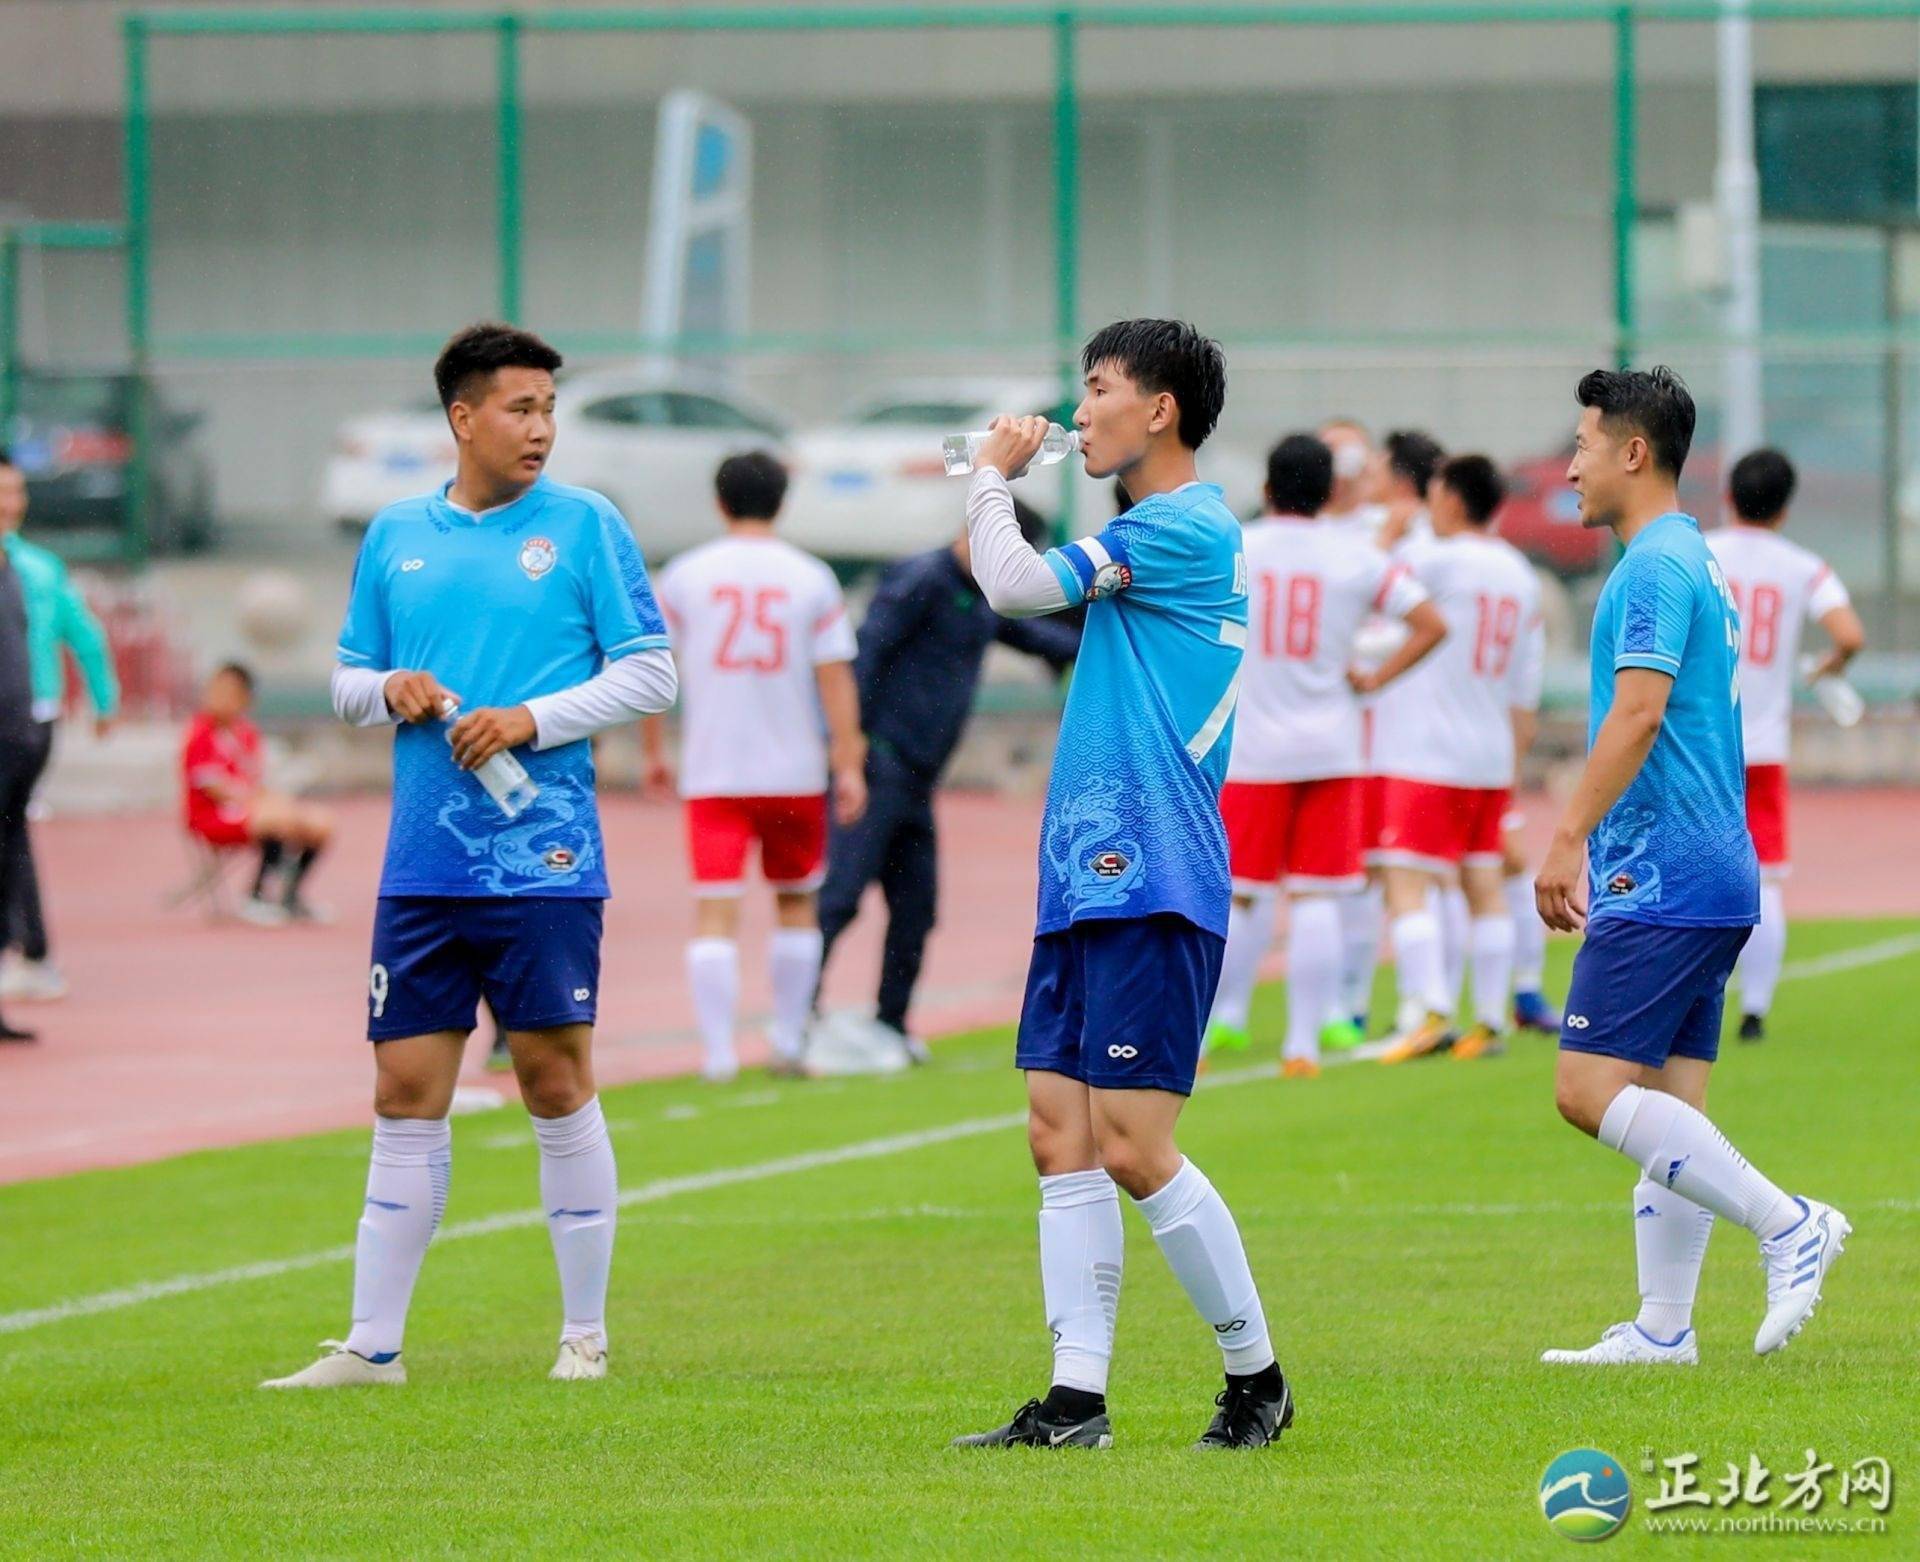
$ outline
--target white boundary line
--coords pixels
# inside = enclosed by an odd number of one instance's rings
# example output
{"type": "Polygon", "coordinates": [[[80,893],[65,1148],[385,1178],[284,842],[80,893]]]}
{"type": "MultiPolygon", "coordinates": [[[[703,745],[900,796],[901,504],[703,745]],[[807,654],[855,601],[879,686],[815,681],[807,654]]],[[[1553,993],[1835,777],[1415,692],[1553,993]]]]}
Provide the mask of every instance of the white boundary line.
{"type": "MultiPolygon", "coordinates": [[[[655,1203],[682,1195],[791,1175],[825,1167],[897,1155],[939,1144],[1017,1128],[1027,1120],[1024,1111],[984,1117],[739,1166],[654,1180],[621,1193],[621,1208],[655,1203]]],[[[177,1276],[83,1296],[43,1307],[0,1314],[0,1334],[21,1333],[55,1323],[116,1311],[175,1296],[191,1294],[351,1260],[354,1246],[343,1245],[284,1258],[177,1276]]],[[[1920,934],[1909,934],[1788,964],[1781,974],[1781,981],[1805,979],[1861,968],[1920,952],[1920,934]]],[[[434,1239],[440,1243],[538,1225],[544,1218],[539,1209],[523,1209],[457,1222],[443,1228],[434,1239]]],[[[1271,1066],[1257,1066],[1207,1075],[1198,1082],[1206,1089],[1221,1088],[1274,1077],[1271,1066]]],[[[1326,1060],[1329,1066],[1369,1060],[1379,1049],[1370,1047],[1326,1060]]]]}

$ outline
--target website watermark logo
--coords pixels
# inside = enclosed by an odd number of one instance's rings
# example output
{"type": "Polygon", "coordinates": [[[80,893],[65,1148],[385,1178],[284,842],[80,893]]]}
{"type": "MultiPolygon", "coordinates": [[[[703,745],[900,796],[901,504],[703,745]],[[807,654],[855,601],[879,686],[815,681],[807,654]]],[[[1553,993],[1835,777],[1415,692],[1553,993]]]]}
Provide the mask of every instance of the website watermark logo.
{"type": "Polygon", "coordinates": [[[1545,1470],[1539,1484],[1539,1502],[1546,1521],[1563,1536],[1576,1541],[1599,1541],[1611,1536],[1626,1522],[1631,1506],[1631,1492],[1624,1464],[1611,1455],[1596,1449],[1574,1449],[1560,1454],[1545,1470]]]}

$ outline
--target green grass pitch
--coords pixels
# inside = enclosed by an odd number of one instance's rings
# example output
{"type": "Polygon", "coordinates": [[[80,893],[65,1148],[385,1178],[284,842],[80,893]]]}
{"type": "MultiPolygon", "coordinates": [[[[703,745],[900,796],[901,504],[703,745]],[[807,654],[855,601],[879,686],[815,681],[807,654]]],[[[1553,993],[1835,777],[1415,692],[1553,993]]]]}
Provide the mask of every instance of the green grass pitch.
{"type": "MultiPolygon", "coordinates": [[[[1768,1043],[1727,1047],[1711,1108],[1737,1144],[1780,1180],[1838,1203],[1856,1229],[1813,1324],[1780,1356],[1751,1355],[1763,1285],[1750,1237],[1721,1226],[1701,1285],[1699,1369],[1590,1374],[1538,1365],[1543,1346],[1586,1344],[1635,1305],[1627,1166],[1557,1121],[1550,1099],[1551,1043],[1524,1038],[1500,1061],[1331,1068],[1320,1081],[1283,1084],[1271,1075],[1277,993],[1264,993],[1254,1057],[1227,1064],[1188,1109],[1182,1141],[1238,1215],[1300,1413],[1280,1447],[1258,1455],[1192,1453],[1218,1383],[1218,1354],[1133,1213],[1111,1397],[1118,1443],[1110,1453],[954,1452],[946,1439],[1000,1419],[1048,1381],[1033,1229],[1036,1200],[1006,1031],[943,1043],[934,1067],[888,1081],[644,1085],[607,1092],[625,1191],[612,1302],[613,1376],[602,1385],[549,1384],[558,1296],[535,1194],[536,1152],[517,1110],[458,1119],[449,1228],[429,1255],[410,1323],[406,1389],[267,1396],[256,1380],[299,1367],[346,1322],[350,1268],[340,1256],[273,1268],[348,1244],[364,1181],[365,1132],[336,1134],[0,1189],[0,1555],[154,1555],[1265,1555],[1497,1557],[1564,1554],[1535,1505],[1540,1471],[1563,1449],[1596,1446],[1627,1461],[1637,1509],[1610,1554],[1725,1555],[1725,1543],[1647,1535],[1642,1455],[1694,1451],[1709,1485],[1729,1461],[1891,1458],[1898,1482],[1920,1478],[1912,1322],[1920,1278],[1914,1115],[1920,1067],[1915,951],[1840,971],[1825,957],[1914,934],[1920,922],[1831,922],[1797,927],[1768,1043]],[[110,1292],[259,1263],[266,1272],[22,1326],[22,1314],[110,1292]]],[[[1896,1499],[1887,1556],[1911,1546],[1915,1520],[1896,1499]]]]}

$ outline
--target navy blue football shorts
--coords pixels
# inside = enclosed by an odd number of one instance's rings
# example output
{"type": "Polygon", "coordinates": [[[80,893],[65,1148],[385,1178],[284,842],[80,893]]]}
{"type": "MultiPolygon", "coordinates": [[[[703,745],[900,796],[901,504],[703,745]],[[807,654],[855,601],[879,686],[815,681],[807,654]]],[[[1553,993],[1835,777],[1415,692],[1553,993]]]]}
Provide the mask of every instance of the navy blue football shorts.
{"type": "Polygon", "coordinates": [[[1661,926],[1612,916],[1590,922],[1574,963],[1560,1038],[1562,1049],[1614,1057],[1657,1069],[1675,1057],[1713,1061],[1718,1053],[1726,983],[1752,928],[1661,926]]]}
{"type": "Polygon", "coordinates": [[[1098,1089],[1155,1089],[1191,1095],[1205,1030],[1220,975],[1226,941],[1176,914],[1163,913],[1139,918],[1085,920],[1035,939],[1018,1034],[1016,1067],[1060,1073],[1098,1089]]]}
{"type": "Polygon", "coordinates": [[[602,900],[558,897],[382,897],[377,902],[368,990],[368,1039],[375,1042],[441,1031],[473,1029],[483,994],[499,1024],[511,1030],[534,1030],[595,1021],[598,992],[603,909],[602,900]]]}

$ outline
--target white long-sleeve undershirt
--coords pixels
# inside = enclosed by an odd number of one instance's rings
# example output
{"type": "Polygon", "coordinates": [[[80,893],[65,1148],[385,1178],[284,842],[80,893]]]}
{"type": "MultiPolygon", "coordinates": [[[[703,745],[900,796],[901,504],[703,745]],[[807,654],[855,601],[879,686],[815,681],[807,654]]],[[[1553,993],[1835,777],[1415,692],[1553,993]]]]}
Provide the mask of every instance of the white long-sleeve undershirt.
{"type": "MultiPolygon", "coordinates": [[[[537,729],[532,747],[541,751],[576,741],[615,725],[668,709],[677,696],[677,672],[670,651],[659,646],[617,659],[594,676],[566,689],[525,701],[537,729]]],[[[367,727],[391,724],[397,719],[386,703],[385,686],[393,671],[335,665],[331,679],[332,704],[339,718],[353,725],[367,727]]]]}
{"type": "Polygon", "coordinates": [[[972,574],[990,606],[999,614],[1013,618],[1039,616],[1063,610],[1070,605],[1065,590],[1051,567],[1021,534],[1007,481],[997,469],[985,466],[975,473],[968,495],[967,518],[972,574]]]}

